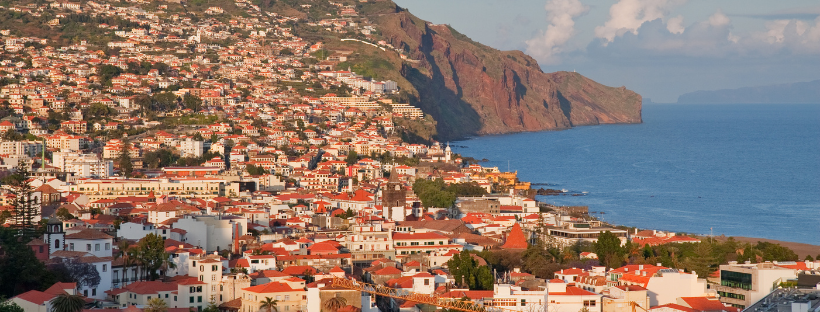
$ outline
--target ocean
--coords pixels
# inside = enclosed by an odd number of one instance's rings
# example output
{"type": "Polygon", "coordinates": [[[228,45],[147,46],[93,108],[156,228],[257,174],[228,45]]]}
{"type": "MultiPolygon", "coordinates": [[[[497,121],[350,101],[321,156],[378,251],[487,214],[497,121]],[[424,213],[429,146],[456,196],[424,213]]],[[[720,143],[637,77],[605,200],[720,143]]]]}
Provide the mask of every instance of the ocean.
{"type": "Polygon", "coordinates": [[[599,218],[611,223],[642,228],[701,234],[757,237],[820,245],[820,105],[800,104],[738,104],[732,105],[652,104],[643,106],[643,124],[585,126],[562,131],[535,132],[478,137],[450,143],[455,152],[478,159],[487,158],[481,165],[518,171],[519,180],[537,183],[533,188],[563,189],[585,196],[539,196],[537,200],[558,205],[584,205],[599,218]]]}

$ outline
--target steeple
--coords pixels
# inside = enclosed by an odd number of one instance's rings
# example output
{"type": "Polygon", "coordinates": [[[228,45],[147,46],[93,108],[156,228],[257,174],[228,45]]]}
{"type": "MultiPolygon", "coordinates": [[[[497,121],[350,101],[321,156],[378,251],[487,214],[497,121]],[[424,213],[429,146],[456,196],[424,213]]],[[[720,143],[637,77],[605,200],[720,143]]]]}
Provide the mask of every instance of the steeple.
{"type": "Polygon", "coordinates": [[[63,230],[63,224],[56,216],[52,215],[47,223],[46,232],[44,236],[45,243],[49,244],[48,245],[49,255],[55,251],[64,249],[64,238],[65,234],[63,230]]]}
{"type": "Polygon", "coordinates": [[[526,239],[522,230],[519,223],[515,223],[511,231],[507,236],[506,241],[501,247],[503,249],[526,249],[528,246],[526,239]]]}

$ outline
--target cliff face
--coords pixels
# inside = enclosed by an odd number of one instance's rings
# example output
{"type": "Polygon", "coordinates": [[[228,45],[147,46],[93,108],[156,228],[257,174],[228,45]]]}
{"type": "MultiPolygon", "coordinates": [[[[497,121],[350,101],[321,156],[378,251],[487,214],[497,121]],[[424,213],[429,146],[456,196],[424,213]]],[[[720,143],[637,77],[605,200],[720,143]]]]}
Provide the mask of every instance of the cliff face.
{"type": "Polygon", "coordinates": [[[407,50],[412,61],[403,63],[401,73],[416,89],[418,98],[416,104],[438,121],[438,134],[441,139],[450,139],[473,135],[563,129],[579,125],[590,125],[612,123],[641,123],[641,96],[623,87],[617,88],[604,86],[576,73],[565,72],[543,73],[535,60],[519,51],[500,51],[473,41],[446,25],[431,25],[396,7],[394,12],[385,12],[372,17],[379,24],[383,37],[395,47],[407,50]]]}

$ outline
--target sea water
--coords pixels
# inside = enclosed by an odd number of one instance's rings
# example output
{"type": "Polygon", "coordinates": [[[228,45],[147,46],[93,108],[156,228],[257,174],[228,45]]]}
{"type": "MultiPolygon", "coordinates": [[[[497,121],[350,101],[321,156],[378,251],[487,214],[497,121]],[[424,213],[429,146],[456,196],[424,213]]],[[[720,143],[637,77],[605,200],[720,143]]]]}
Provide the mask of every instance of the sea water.
{"type": "Polygon", "coordinates": [[[558,205],[584,205],[605,221],[622,225],[690,233],[758,237],[820,245],[820,105],[800,104],[730,104],[712,105],[653,104],[643,106],[643,124],[586,126],[568,130],[479,137],[452,143],[456,152],[479,159],[489,159],[481,166],[497,166],[501,170],[518,171],[519,180],[548,185],[534,185],[535,188],[565,189],[572,193],[587,193],[583,196],[539,196],[538,200],[558,205]]]}

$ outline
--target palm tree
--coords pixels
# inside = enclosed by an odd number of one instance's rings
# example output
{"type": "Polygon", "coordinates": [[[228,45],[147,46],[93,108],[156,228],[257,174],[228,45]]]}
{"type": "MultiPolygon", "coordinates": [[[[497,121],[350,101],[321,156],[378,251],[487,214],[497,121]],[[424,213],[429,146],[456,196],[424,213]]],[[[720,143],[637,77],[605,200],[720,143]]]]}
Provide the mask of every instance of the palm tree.
{"type": "Polygon", "coordinates": [[[168,310],[168,306],[166,302],[162,299],[160,298],[153,298],[149,300],[148,301],[146,306],[143,310],[146,312],[167,312],[168,310]]]}
{"type": "Polygon", "coordinates": [[[114,260],[121,258],[123,259],[123,265],[122,278],[123,288],[127,283],[127,271],[130,265],[132,264],[133,260],[131,257],[131,253],[129,249],[130,245],[128,241],[124,240],[120,240],[118,243],[118,252],[114,256],[114,260]]]}
{"type": "Polygon", "coordinates": [[[263,309],[267,309],[268,312],[279,312],[277,305],[279,300],[273,300],[273,299],[269,297],[265,297],[265,300],[260,301],[261,305],[260,308],[263,309]]]}
{"type": "Polygon", "coordinates": [[[82,296],[78,295],[71,295],[64,292],[56,297],[51,301],[53,308],[53,312],[80,312],[85,305],[85,301],[82,296]]]}
{"type": "Polygon", "coordinates": [[[323,305],[324,308],[332,312],[336,312],[340,309],[346,306],[347,306],[347,301],[345,298],[336,296],[325,301],[323,305]]]}

